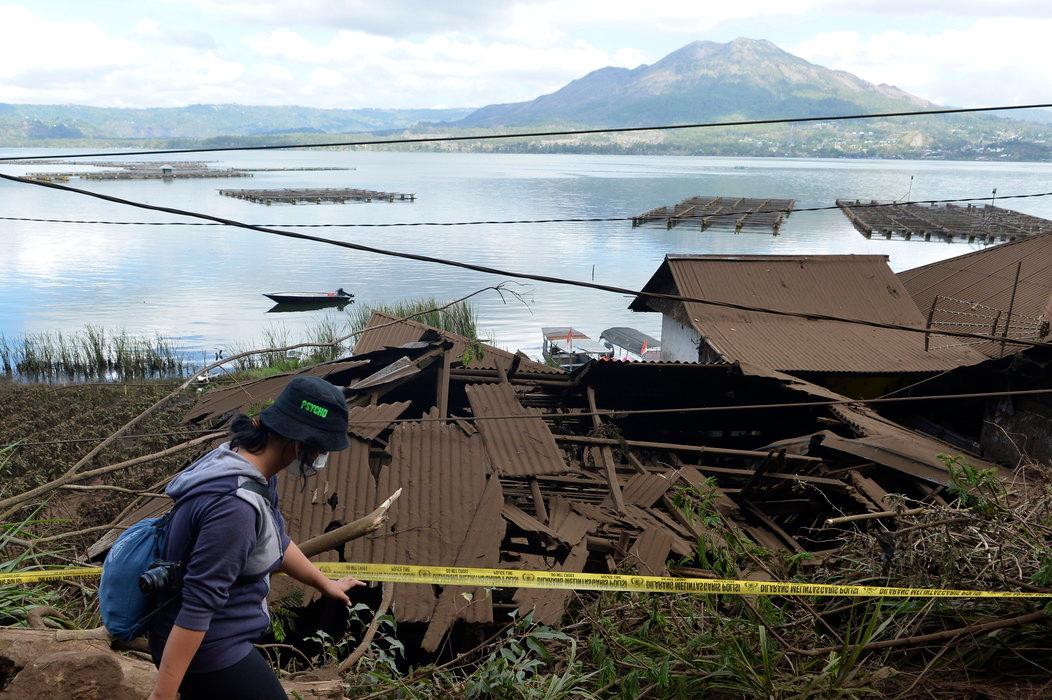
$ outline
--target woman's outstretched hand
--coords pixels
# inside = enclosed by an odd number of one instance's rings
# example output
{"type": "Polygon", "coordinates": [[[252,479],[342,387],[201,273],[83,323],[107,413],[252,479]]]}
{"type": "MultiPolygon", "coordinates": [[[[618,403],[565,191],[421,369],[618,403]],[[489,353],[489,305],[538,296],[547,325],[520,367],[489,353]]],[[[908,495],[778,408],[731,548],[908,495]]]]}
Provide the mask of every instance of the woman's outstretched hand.
{"type": "Polygon", "coordinates": [[[319,588],[320,592],[327,597],[337,600],[346,605],[350,605],[350,600],[346,592],[353,588],[366,585],[365,583],[350,576],[336,580],[325,579],[325,583],[319,588]]]}

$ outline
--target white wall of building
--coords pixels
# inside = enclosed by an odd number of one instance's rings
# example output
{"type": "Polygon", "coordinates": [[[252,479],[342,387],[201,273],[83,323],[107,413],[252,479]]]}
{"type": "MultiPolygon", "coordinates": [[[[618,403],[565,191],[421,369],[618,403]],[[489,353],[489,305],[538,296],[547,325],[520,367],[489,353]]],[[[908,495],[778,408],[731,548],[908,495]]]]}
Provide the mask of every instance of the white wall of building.
{"type": "Polygon", "coordinates": [[[700,334],[691,326],[684,325],[667,314],[662,314],[661,359],[665,361],[690,362],[699,362],[699,346],[701,341],[700,334]]]}

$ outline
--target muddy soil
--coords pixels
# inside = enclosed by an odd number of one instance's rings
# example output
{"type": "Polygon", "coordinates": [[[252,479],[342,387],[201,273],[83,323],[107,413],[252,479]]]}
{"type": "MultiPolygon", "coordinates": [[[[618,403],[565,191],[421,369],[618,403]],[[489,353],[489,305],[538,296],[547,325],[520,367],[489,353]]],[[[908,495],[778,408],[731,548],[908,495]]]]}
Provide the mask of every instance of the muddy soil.
{"type": "MultiPolygon", "coordinates": [[[[0,381],[0,495],[7,496],[22,492],[58,476],[93,448],[97,443],[174,389],[179,383],[171,381],[68,385],[24,384],[0,381]]],[[[177,431],[187,431],[180,419],[196,400],[197,392],[191,389],[130,430],[131,434],[148,436],[120,440],[97,455],[83,469],[91,469],[162,450],[193,438],[194,434],[168,434],[177,431]]],[[[33,535],[40,536],[108,523],[130,502],[133,496],[112,492],[84,492],[60,491],[50,498],[44,511],[37,513],[36,520],[44,516],[47,521],[33,525],[33,535]]],[[[204,450],[190,450],[168,458],[128,469],[106,477],[104,482],[134,489],[144,489],[178,470],[204,450]]],[[[70,542],[80,547],[87,546],[98,533],[70,542]]],[[[19,515],[27,517],[33,510],[28,508],[19,515]]]]}

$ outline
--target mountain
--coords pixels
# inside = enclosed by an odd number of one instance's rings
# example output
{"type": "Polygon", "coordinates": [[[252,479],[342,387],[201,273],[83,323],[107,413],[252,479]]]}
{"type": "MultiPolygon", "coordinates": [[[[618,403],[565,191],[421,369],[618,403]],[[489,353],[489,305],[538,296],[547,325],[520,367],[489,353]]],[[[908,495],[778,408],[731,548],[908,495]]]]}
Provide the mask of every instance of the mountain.
{"type": "Polygon", "coordinates": [[[257,106],[232,104],[212,105],[203,104],[172,108],[108,108],[77,105],[28,105],[0,103],[0,143],[9,144],[42,140],[78,139],[158,139],[235,137],[298,133],[337,133],[405,129],[423,122],[445,122],[458,119],[470,113],[471,109],[319,109],[296,106],[257,106]]]}
{"type": "MultiPolygon", "coordinates": [[[[852,74],[813,64],[764,40],[740,38],[726,44],[699,40],[676,50],[655,63],[631,69],[608,67],[593,71],[554,92],[526,102],[490,105],[476,110],[315,109],[296,106],[194,105],[177,108],[125,109],[64,105],[0,105],[0,146],[147,146],[161,148],[241,146],[319,141],[318,134],[346,135],[385,131],[407,136],[487,134],[534,127],[580,128],[762,119],[929,109],[937,106],[891,85],[871,83],[852,74]]],[[[505,140],[404,144],[389,148],[503,152],[657,154],[766,157],[829,157],[1052,161],[1052,123],[1036,123],[1040,113],[1021,113],[948,115],[752,126],[737,128],[669,130],[552,138],[528,137],[505,140]]]]}
{"type": "Polygon", "coordinates": [[[594,71],[556,91],[527,102],[489,105],[476,111],[454,124],[465,127],[525,126],[546,123],[586,124],[590,126],[618,126],[747,118],[760,119],[789,115],[807,116],[865,111],[885,111],[932,108],[936,105],[889,85],[875,85],[849,73],[816,65],[782,50],[769,41],[740,38],[726,44],[699,40],[676,50],[652,65],[642,65],[634,69],[607,67],[594,71]]]}

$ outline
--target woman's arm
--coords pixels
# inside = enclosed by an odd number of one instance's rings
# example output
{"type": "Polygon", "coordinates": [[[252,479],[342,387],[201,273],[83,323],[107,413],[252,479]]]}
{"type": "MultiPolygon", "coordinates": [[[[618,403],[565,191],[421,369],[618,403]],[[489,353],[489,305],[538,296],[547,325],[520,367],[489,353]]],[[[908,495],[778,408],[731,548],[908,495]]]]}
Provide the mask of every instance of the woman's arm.
{"type": "Polygon", "coordinates": [[[179,687],[190,663],[199,648],[206,631],[190,630],[174,625],[164,647],[156,683],[149,700],[174,700],[177,696],[179,687]]]}
{"type": "Polygon", "coordinates": [[[351,603],[345,591],[357,586],[364,586],[364,583],[350,576],[335,581],[330,579],[306,557],[295,543],[290,541],[284,552],[284,559],[279,570],[300,582],[313,587],[323,594],[346,604],[351,603]]]}

